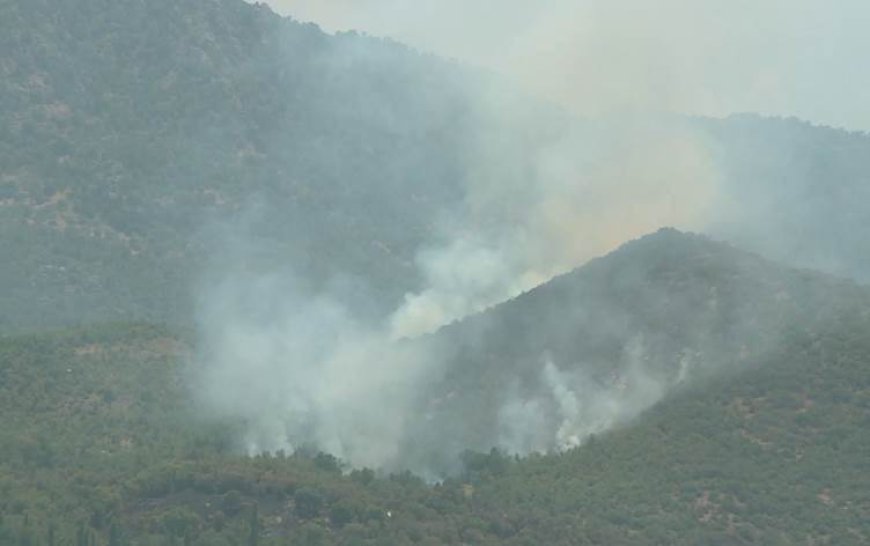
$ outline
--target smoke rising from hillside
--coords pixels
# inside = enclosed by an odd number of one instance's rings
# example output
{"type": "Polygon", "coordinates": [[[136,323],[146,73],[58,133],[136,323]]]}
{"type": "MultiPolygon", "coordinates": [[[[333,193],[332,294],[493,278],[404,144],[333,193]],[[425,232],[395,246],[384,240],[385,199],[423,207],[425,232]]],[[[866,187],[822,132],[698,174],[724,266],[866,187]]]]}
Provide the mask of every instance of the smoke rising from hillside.
{"type": "Polygon", "coordinates": [[[680,382],[679,376],[669,380],[656,377],[644,368],[642,361],[642,345],[635,339],[625,345],[633,360],[626,369],[613,375],[610,382],[603,384],[584,374],[582,369],[571,372],[561,371],[551,359],[546,361],[541,370],[542,389],[533,396],[525,396],[514,392],[500,408],[498,416],[498,446],[510,453],[546,452],[555,449],[560,451],[578,447],[591,436],[605,432],[636,417],[661,399],[673,387],[680,382]]]}
{"type": "Polygon", "coordinates": [[[210,294],[203,310],[203,330],[208,370],[202,378],[206,404],[217,416],[244,419],[246,426],[245,449],[250,453],[283,450],[291,452],[304,445],[318,448],[360,467],[398,467],[398,447],[404,438],[410,400],[429,372],[428,355],[418,349],[387,342],[385,336],[357,321],[350,311],[334,300],[303,293],[291,278],[241,274],[224,279],[210,294]]]}
{"type": "MultiPolygon", "coordinates": [[[[484,394],[485,384],[455,382],[456,375],[474,377],[476,364],[458,360],[450,338],[430,337],[396,341],[384,324],[372,323],[331,294],[312,294],[288,272],[267,274],[239,269],[221,276],[205,291],[200,313],[201,365],[193,378],[200,404],[214,418],[242,423],[241,449],[250,454],[311,449],[332,453],[354,468],[366,467],[386,471],[411,470],[433,481],[460,470],[459,456],[467,449],[487,451],[494,446],[506,453],[523,455],[575,448],[591,436],[629,422],[686,379],[686,365],[663,372],[648,368],[651,354],[633,330],[612,331],[625,345],[606,375],[586,369],[583,362],[557,362],[546,354],[540,362],[531,359],[521,367],[538,372],[527,378],[503,376],[500,382],[511,386],[484,394]]],[[[606,313],[606,309],[587,309],[591,313],[606,313]]]]}
{"type": "MultiPolygon", "coordinates": [[[[465,429],[469,425],[427,422],[442,419],[433,407],[437,389],[451,389],[442,379],[454,366],[450,349],[418,336],[513,297],[629,240],[668,224],[691,229],[700,226],[716,193],[717,173],[705,142],[686,124],[670,118],[651,120],[625,116],[590,126],[564,122],[558,110],[538,111],[532,98],[505,92],[506,82],[490,78],[467,83],[472,118],[461,161],[464,196],[458,209],[444,210],[432,240],[418,250],[415,264],[422,282],[386,320],[376,320],[335,289],[311,290],[289,263],[279,272],[216,265],[203,297],[201,329],[204,367],[198,383],[203,401],[213,414],[245,421],[245,447],[250,453],[311,447],[334,454],[350,464],[388,470],[408,468],[433,477],[455,468],[455,460],[463,449],[497,447],[516,454],[576,447],[588,436],[624,422],[659,400],[671,381],[650,376],[637,366],[627,370],[621,387],[590,380],[580,372],[563,372],[554,362],[543,363],[536,387],[498,393],[484,412],[493,411],[492,431],[465,429]],[[419,453],[417,444],[432,446],[428,453],[419,453]]],[[[332,54],[349,57],[329,61],[329,66],[343,66],[363,57],[350,42],[332,54]]],[[[232,253],[244,264],[249,241],[237,234],[232,253]]],[[[474,393],[450,391],[440,396],[473,405],[474,393]]],[[[228,233],[245,232],[240,226],[229,226],[228,233]]],[[[365,62],[385,62],[376,55],[365,62]]],[[[626,344],[634,333],[623,332],[626,344]]]]}
{"type": "MultiPolygon", "coordinates": [[[[713,36],[701,36],[698,29],[660,45],[648,20],[619,8],[562,17],[574,4],[558,3],[558,9],[534,14],[521,40],[530,40],[522,51],[509,51],[508,59],[530,52],[535,41],[554,47],[542,37],[559,25],[580,21],[605,21],[591,34],[561,43],[558,62],[526,63],[528,82],[543,74],[565,73],[562,102],[576,112],[617,114],[595,120],[578,121],[561,109],[504,91],[507,83],[491,77],[466,82],[468,134],[452,135],[462,144],[459,208],[441,211],[430,239],[417,249],[413,265],[421,282],[386,318],[370,313],[356,302],[370,298],[363,280],[354,298],[328,281],[314,290],[290,262],[275,271],[215,266],[203,294],[201,329],[204,365],[197,383],[204,403],[217,415],[245,421],[245,446],[251,453],[312,447],[331,453],[354,465],[389,470],[409,468],[433,477],[453,468],[450,461],[436,460],[420,446],[454,460],[462,449],[496,447],[518,454],[576,447],[588,437],[628,421],[652,405],[692,374],[678,358],[670,375],[649,372],[630,328],[611,333],[625,355],[619,373],[608,382],[584,372],[587,362],[528,362],[540,372],[527,384],[486,396],[493,418],[478,429],[461,418],[435,425],[451,404],[483,395],[450,384],[459,362],[450,347],[425,334],[511,298],[625,242],[666,225],[697,231],[726,216],[734,194],[723,191],[723,175],[715,144],[690,121],[659,113],[697,109],[692,101],[718,101],[703,85],[711,75],[701,53],[683,50],[684,41],[725,39],[732,17],[713,36]]],[[[359,62],[393,62],[375,55],[359,55],[355,47],[366,48],[366,39],[350,39],[324,63],[341,68],[359,62]]],[[[366,123],[378,124],[375,93],[343,106],[364,112],[366,123]]],[[[748,73],[750,91],[778,93],[778,77],[748,73]]],[[[686,8],[689,20],[698,12],[675,0],[663,8],[686,8]]],[[[588,311],[607,324],[607,308],[588,311]]],[[[757,47],[751,40],[736,49],[743,54],[757,47]]],[[[231,246],[245,248],[249,243],[243,236],[231,246]]],[[[531,324],[527,338],[545,326],[531,324]]],[[[393,129],[401,120],[382,121],[393,129]]]]}
{"type": "MultiPolygon", "coordinates": [[[[667,225],[691,230],[703,227],[718,192],[718,174],[706,140],[689,126],[669,117],[654,121],[623,120],[579,129],[544,144],[518,151],[491,134],[481,136],[468,167],[466,200],[461,211],[451,214],[445,228],[447,244],[421,250],[417,263],[426,281],[423,291],[407,295],[405,303],[392,317],[393,337],[416,336],[515,296],[598,255],[606,253],[622,243],[667,225]]],[[[522,108],[519,102],[499,114],[522,108]]]]}
{"type": "MultiPolygon", "coordinates": [[[[432,423],[443,419],[437,398],[473,405],[474,393],[452,390],[445,376],[458,365],[450,348],[422,334],[506,300],[619,245],[663,225],[699,226],[715,196],[717,173],[702,140],[688,127],[675,122],[645,124],[632,120],[558,134],[530,153],[508,148],[515,144],[495,137],[508,124],[497,112],[483,111],[475,148],[468,150],[465,198],[459,210],[445,212],[438,239],[419,250],[416,263],[424,289],[410,294],[386,320],[378,320],[353,304],[342,290],[312,291],[294,278],[292,263],[281,273],[220,267],[205,293],[201,324],[207,365],[199,383],[205,404],[217,415],[246,422],[245,449],[252,453],[310,447],[332,453],[352,465],[388,470],[411,469],[433,479],[455,470],[459,454],[468,447],[486,451],[493,446],[520,455],[578,446],[588,437],[630,420],[664,396],[677,380],[647,373],[631,346],[635,331],[618,331],[632,362],[609,384],[584,376],[581,362],[543,363],[534,389],[509,389],[491,398],[492,425],[476,433],[468,423],[432,423]],[[432,446],[424,454],[418,445],[432,446]]],[[[243,265],[248,243],[243,235],[234,243],[243,265]]]]}

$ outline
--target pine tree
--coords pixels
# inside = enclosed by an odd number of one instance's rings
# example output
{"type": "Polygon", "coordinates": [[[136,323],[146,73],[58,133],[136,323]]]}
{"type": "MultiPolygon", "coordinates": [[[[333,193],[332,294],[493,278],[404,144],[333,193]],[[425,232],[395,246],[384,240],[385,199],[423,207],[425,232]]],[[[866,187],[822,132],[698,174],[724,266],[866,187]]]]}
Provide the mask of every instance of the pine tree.
{"type": "Polygon", "coordinates": [[[84,523],[80,523],[77,531],[76,540],[76,546],[89,546],[89,539],[84,523]]]}
{"type": "Polygon", "coordinates": [[[258,542],[259,533],[258,518],[258,506],[256,502],[255,502],[252,507],[250,523],[250,532],[248,540],[248,546],[257,546],[258,542]]]}
{"type": "Polygon", "coordinates": [[[121,535],[119,527],[114,521],[110,526],[108,542],[108,546],[121,546],[121,535]]]}

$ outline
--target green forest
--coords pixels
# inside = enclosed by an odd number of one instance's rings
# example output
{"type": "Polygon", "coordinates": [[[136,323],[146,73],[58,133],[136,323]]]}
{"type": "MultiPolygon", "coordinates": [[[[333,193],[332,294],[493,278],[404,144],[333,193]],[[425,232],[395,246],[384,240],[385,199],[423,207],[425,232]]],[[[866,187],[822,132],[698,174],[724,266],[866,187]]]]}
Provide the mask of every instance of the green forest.
{"type": "MultiPolygon", "coordinates": [[[[870,219],[870,135],[755,114],[679,118],[679,129],[708,145],[726,208],[698,235],[664,227],[496,304],[482,306],[428,334],[383,345],[371,331],[431,281],[427,250],[450,246],[450,229],[468,209],[492,213],[479,223],[494,232],[525,217],[523,210],[491,211],[468,189],[474,176],[534,193],[544,175],[539,161],[565,140],[595,142],[602,125],[514,88],[495,74],[357,31],[330,33],[242,0],[0,0],[0,546],[530,545],[842,545],[870,543],[870,219]],[[356,465],[325,448],[318,422],[292,421],[318,405],[287,408],[282,382],[336,396],[335,406],[356,409],[352,386],[393,368],[379,366],[399,354],[437,359],[437,367],[400,404],[384,405],[384,421],[404,426],[388,467],[356,465]],[[286,360],[314,368],[323,345],[362,355],[351,378],[325,374],[323,383],[267,376],[286,360]],[[223,326],[225,277],[263,283],[266,303],[230,297],[268,336],[223,326]],[[217,355],[241,375],[225,377],[204,406],[203,372],[216,351],[208,335],[250,351],[217,355]],[[290,449],[253,449],[246,438],[274,416],[282,433],[306,432],[290,449]],[[352,314],[327,298],[289,298],[279,280],[288,277],[296,293],[341,295],[354,304],[370,328],[329,329],[352,314]],[[310,326],[316,351],[281,336],[310,326]],[[480,166],[480,141],[492,146],[493,165],[480,166]]],[[[486,253],[477,265],[502,275],[486,253]]]]}
{"type": "MultiPolygon", "coordinates": [[[[304,450],[244,456],[234,441],[235,422],[206,423],[191,405],[184,374],[193,351],[190,339],[162,327],[125,323],[3,338],[2,344],[2,538],[8,544],[710,544],[858,543],[867,540],[870,505],[867,465],[870,392],[865,362],[870,350],[870,292],[832,278],[779,268],[747,254],[743,259],[765,270],[768,279],[819,298],[805,317],[789,313],[777,350],[765,350],[749,365],[732,362],[733,370],[717,373],[680,390],[630,424],[591,438],[584,445],[566,452],[517,458],[495,450],[462,454],[462,472],[433,484],[409,473],[384,474],[370,469],[351,469],[329,454],[304,450]]],[[[734,251],[699,239],[668,233],[636,243],[573,274],[575,287],[619,276],[629,262],[652,250],[672,265],[663,244],[678,253],[705,253],[707,263],[694,270],[650,268],[680,285],[680,278],[700,282],[704,268],[722,272],[715,260],[735,263],[734,251]]],[[[477,319],[508,321],[515,300],[477,319]]],[[[650,293],[663,293],[651,276],[643,281],[650,293]]],[[[538,292],[561,288],[546,286],[523,298],[545,298],[538,292]]],[[[757,326],[773,330],[778,318],[757,326]]],[[[655,308],[636,308],[639,314],[657,312],[655,308]]]]}

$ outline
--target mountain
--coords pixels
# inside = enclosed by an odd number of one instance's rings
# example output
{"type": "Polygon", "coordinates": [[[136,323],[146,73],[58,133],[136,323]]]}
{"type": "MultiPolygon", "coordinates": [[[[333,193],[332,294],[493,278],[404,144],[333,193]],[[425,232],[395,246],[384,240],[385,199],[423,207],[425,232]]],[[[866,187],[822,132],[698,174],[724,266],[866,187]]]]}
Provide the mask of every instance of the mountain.
{"type": "Polygon", "coordinates": [[[774,259],[854,278],[867,282],[870,278],[869,250],[866,234],[870,232],[870,187],[866,182],[870,168],[870,135],[814,125],[795,119],[779,119],[746,114],[732,116],[724,120],[697,120],[704,133],[717,143],[714,147],[724,183],[722,199],[732,206],[712,220],[707,232],[774,259]]]}
{"type": "Polygon", "coordinates": [[[436,211],[456,197],[457,159],[468,102],[463,70],[391,42],[349,34],[333,36],[241,1],[162,0],[157,2],[88,0],[63,6],[50,2],[3,1],[0,14],[0,113],[3,127],[0,136],[0,219],[4,254],[17,256],[0,265],[0,279],[6,287],[0,302],[0,319],[11,328],[119,319],[190,320],[191,287],[217,254],[231,253],[221,231],[226,225],[252,233],[271,254],[280,254],[307,279],[326,277],[334,270],[363,277],[395,300],[411,287],[409,264],[436,211]]]}
{"type": "MultiPolygon", "coordinates": [[[[259,271],[289,270],[315,292],[338,280],[364,286],[376,316],[383,317],[425,283],[415,263],[421,249],[439,245],[458,208],[470,200],[468,187],[479,178],[534,192],[542,166],[578,132],[586,135],[580,142],[601,142],[592,124],[511,90],[494,76],[411,50],[399,44],[352,33],[332,35],[239,0],[87,0],[62,5],[44,0],[4,0],[0,8],[0,250],[8,259],[0,261],[0,330],[10,332],[114,320],[141,320],[189,325],[203,277],[234,268],[259,271]]],[[[867,280],[867,183],[870,137],[793,121],[740,116],[723,120],[693,120],[690,125],[711,148],[726,203],[711,220],[710,233],[785,261],[867,280]]]]}
{"type": "MultiPolygon", "coordinates": [[[[621,120],[583,120],[512,89],[495,76],[359,33],[330,34],[239,0],[0,0],[0,383],[0,545],[469,544],[846,544],[870,542],[866,427],[870,426],[870,291],[870,237],[870,136],[756,115],[678,120],[676,135],[658,127],[623,141],[621,120]],[[659,161],[654,141],[671,139],[715,179],[713,207],[695,235],[663,228],[507,301],[418,338],[344,346],[311,310],[348,319],[329,302],[302,310],[299,327],[314,344],[352,349],[339,355],[351,373],[326,376],[326,409],[360,410],[345,424],[297,410],[284,375],[259,374],[242,358],[241,371],[215,399],[222,412],[208,416],[202,404],[203,338],[192,325],[201,288],[239,270],[252,279],[292,278],[305,294],[347,294],[365,311],[367,334],[412,293],[425,287],[427,252],[464,229],[462,214],[479,214],[470,225],[489,235],[519,223],[521,236],[494,239],[510,258],[513,246],[537,242],[524,231],[533,205],[568,204],[542,223],[545,230],[591,207],[562,184],[598,174],[616,183],[635,150],[654,157],[624,171],[643,178],[659,161]],[[352,433],[390,456],[382,468],[363,468],[339,459],[328,427],[352,433]],[[295,452],[271,450],[248,456],[243,442],[254,428],[259,434],[291,433],[295,452]]],[[[313,367],[305,346],[279,342],[279,364],[313,367]]],[[[582,239],[607,228],[591,221],[572,235],[582,239]]],[[[653,172],[651,190],[669,182],[653,172]]],[[[250,342],[255,356],[273,348],[250,342]]],[[[632,224],[622,209],[606,214],[632,224]]]]}
{"type": "Polygon", "coordinates": [[[408,460],[447,461],[465,448],[487,451],[494,446],[511,453],[528,453],[576,446],[595,434],[626,422],[672,394],[755,370],[765,362],[791,352],[790,343],[799,344],[846,321],[864,320],[870,308],[866,289],[854,283],[807,270],[786,269],[755,255],[701,236],[664,229],[624,245],[616,251],[557,278],[491,310],[450,325],[426,341],[429,350],[447,362],[419,411],[426,419],[410,428],[421,431],[410,435],[408,460]]]}
{"type": "MultiPolygon", "coordinates": [[[[125,324],[0,340],[2,427],[0,543],[45,542],[51,528],[58,543],[77,539],[136,544],[192,543],[429,544],[693,544],[862,543],[870,536],[867,472],[870,338],[870,291],[856,284],[823,274],[786,268],[704,237],[663,230],[627,244],[615,252],[487,312],[447,327],[423,342],[452,347],[444,375],[420,401],[431,416],[421,442],[454,434],[485,452],[466,452],[454,477],[429,485],[409,474],[380,475],[364,468],[342,473],[341,462],[325,453],[267,454],[252,458],[236,455],[233,442],[246,423],[204,421],[191,404],[188,379],[191,341],[151,326],[125,324]],[[510,393],[521,394],[519,407],[539,408],[550,445],[569,449],[517,458],[487,447],[488,437],[475,432],[491,428],[510,393]],[[581,406],[568,416],[545,372],[549,360],[581,406]],[[630,411],[609,414],[583,404],[597,394],[630,411]],[[565,421],[582,442],[556,446],[553,433],[565,421]],[[639,374],[666,387],[656,397],[643,399],[639,374]]],[[[433,455],[461,446],[445,442],[433,455]]]]}

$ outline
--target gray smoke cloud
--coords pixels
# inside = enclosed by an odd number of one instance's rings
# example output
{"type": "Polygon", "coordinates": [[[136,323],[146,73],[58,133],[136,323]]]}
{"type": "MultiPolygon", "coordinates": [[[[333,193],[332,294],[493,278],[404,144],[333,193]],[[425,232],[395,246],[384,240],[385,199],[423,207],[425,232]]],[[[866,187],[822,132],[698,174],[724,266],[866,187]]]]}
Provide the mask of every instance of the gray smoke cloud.
{"type": "MultiPolygon", "coordinates": [[[[419,249],[416,262],[424,288],[408,294],[394,312],[380,320],[364,313],[335,282],[316,292],[297,278],[291,263],[281,271],[215,266],[200,306],[204,370],[195,383],[209,412],[221,418],[242,419],[245,424],[244,448],[250,453],[311,447],[333,454],[353,466],[392,470],[409,468],[433,479],[457,467],[449,461],[465,448],[497,448],[520,455],[577,447],[588,437],[630,420],[660,399],[676,381],[646,374],[637,357],[611,384],[592,380],[579,371],[564,372],[551,361],[542,366],[539,379],[544,389],[533,395],[509,390],[491,401],[498,414],[496,434],[468,432],[445,426],[433,438],[423,416],[431,406],[434,389],[453,364],[449,350],[420,336],[515,296],[627,241],[665,225],[698,226],[715,195],[716,171],[706,149],[690,127],[670,122],[653,125],[629,121],[559,134],[531,155],[507,149],[512,143],[477,134],[478,147],[469,149],[464,200],[458,210],[446,212],[438,241],[419,249]],[[434,458],[416,451],[415,441],[455,446],[451,433],[469,442],[434,458]]],[[[243,234],[232,244],[243,257],[229,261],[243,264],[250,242],[243,234]]],[[[501,131],[503,125],[490,120],[479,125],[501,131]]],[[[234,226],[230,233],[245,232],[234,226]]]]}
{"type": "MultiPolygon", "coordinates": [[[[424,290],[407,295],[404,303],[392,317],[393,338],[410,337],[434,331],[440,326],[513,297],[625,242],[666,225],[692,230],[702,228],[719,193],[719,174],[707,141],[702,134],[675,118],[636,119],[630,118],[559,132],[553,140],[519,149],[492,134],[480,135],[471,151],[466,180],[466,197],[462,210],[445,220],[446,245],[422,249],[416,261],[426,280],[424,290]]],[[[501,116],[501,121],[480,124],[509,134],[528,129],[528,120],[503,120],[524,108],[519,100],[486,115],[501,116]]]]}
{"type": "Polygon", "coordinates": [[[432,356],[416,346],[391,342],[378,328],[363,323],[349,309],[329,295],[313,295],[300,287],[289,272],[278,275],[236,272],[210,287],[201,310],[202,343],[206,351],[202,356],[208,366],[196,380],[205,405],[216,417],[241,418],[245,423],[244,447],[248,453],[283,450],[290,453],[301,447],[312,447],[331,453],[355,466],[378,468],[399,466],[398,449],[407,432],[405,424],[413,399],[432,372],[432,356]]]}
{"type": "Polygon", "coordinates": [[[465,449],[489,450],[492,446],[510,454],[544,453],[578,447],[591,436],[629,422],[690,376],[690,365],[683,361],[666,374],[647,369],[648,352],[642,340],[626,331],[616,334],[626,339],[622,354],[607,377],[597,377],[578,362],[562,367],[546,354],[529,386],[513,380],[513,386],[488,396],[482,408],[476,386],[460,387],[444,379],[448,373],[462,371],[453,351],[437,337],[396,340],[389,323],[375,323],[340,299],[341,289],[315,294],[288,270],[270,273],[240,267],[216,275],[204,291],[200,313],[200,365],[192,379],[201,405],[214,419],[241,422],[243,433],[239,447],[249,454],[305,449],[329,452],[355,468],[366,467],[386,471],[411,470],[433,481],[460,469],[459,457],[465,449]],[[474,412],[457,418],[456,412],[474,412]]]}
{"type": "MultiPolygon", "coordinates": [[[[505,49],[506,63],[524,59],[510,78],[558,102],[552,109],[524,95],[507,92],[504,80],[484,79],[469,84],[474,104],[462,159],[460,206],[441,212],[431,239],[417,249],[414,267],[422,282],[387,317],[374,317],[359,306],[337,280],[313,290],[290,263],[269,271],[216,265],[204,287],[201,308],[202,366],[195,381],[204,406],[219,417],[245,421],[244,447],[251,453],[312,447],[334,454],[352,465],[388,470],[408,468],[432,477],[451,465],[435,465],[411,447],[418,439],[453,446],[456,438],[426,436],[426,409],[469,393],[432,394],[450,367],[451,352],[424,335],[512,298],[631,239],[667,225],[692,230],[728,224],[729,213],[740,193],[727,190],[717,144],[693,121],[660,113],[672,111],[720,112],[752,101],[740,95],[779,97],[792,80],[766,70],[792,42],[791,38],[762,48],[756,31],[739,34],[735,44],[725,44],[733,29],[754,14],[769,22],[778,10],[746,4],[741,12],[726,10],[721,20],[690,2],[671,0],[655,6],[621,3],[611,8],[598,3],[551,2],[503,25],[518,31],[517,39],[505,49]],[[706,87],[717,71],[709,63],[735,64],[761,50],[768,62],[744,67],[746,77],[722,76],[725,86],[706,87]],[[610,115],[580,122],[565,111],[610,115]],[[538,44],[548,49],[539,58],[538,44]]],[[[574,448],[591,436],[632,420],[692,376],[688,360],[675,361],[672,375],[651,374],[644,366],[644,345],[625,331],[624,366],[608,382],[588,375],[582,363],[543,361],[535,392],[509,388],[494,400],[495,429],[461,447],[487,448],[483,442],[517,454],[574,448]]],[[[319,14],[357,9],[346,3],[302,3],[319,14]]],[[[376,3],[373,13],[403,16],[396,3],[376,3]]],[[[231,245],[234,249],[253,244],[242,237],[231,245]]],[[[344,58],[323,60],[331,66],[344,66],[344,58]]],[[[351,46],[333,54],[356,55],[351,46]]],[[[803,22],[790,31],[802,37],[803,22]]]]}
{"type": "Polygon", "coordinates": [[[688,367],[680,367],[681,373],[670,379],[654,376],[643,364],[643,342],[635,337],[624,347],[630,362],[627,368],[613,372],[605,383],[593,379],[580,368],[572,371],[561,371],[552,360],[545,361],[540,373],[543,390],[530,398],[514,392],[499,410],[498,447],[509,453],[519,454],[540,453],[555,449],[560,451],[578,447],[591,436],[602,433],[631,420],[663,398],[667,391],[686,380],[688,367]]]}

